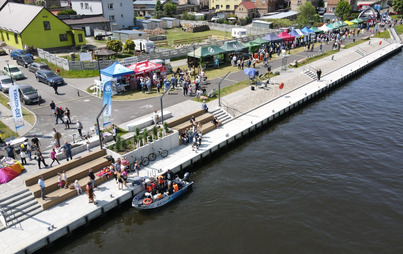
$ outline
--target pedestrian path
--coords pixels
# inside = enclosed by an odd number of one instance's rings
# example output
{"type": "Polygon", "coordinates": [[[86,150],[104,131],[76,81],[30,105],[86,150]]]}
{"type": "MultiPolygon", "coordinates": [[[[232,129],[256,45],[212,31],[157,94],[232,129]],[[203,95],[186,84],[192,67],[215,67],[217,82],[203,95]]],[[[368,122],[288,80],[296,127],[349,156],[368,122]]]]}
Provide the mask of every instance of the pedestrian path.
{"type": "Polygon", "coordinates": [[[9,128],[15,132],[17,132],[19,136],[23,136],[31,130],[33,126],[25,120],[24,121],[24,126],[22,127],[17,131],[15,128],[14,120],[12,115],[12,111],[7,107],[2,104],[0,104],[0,120],[9,128]]]}

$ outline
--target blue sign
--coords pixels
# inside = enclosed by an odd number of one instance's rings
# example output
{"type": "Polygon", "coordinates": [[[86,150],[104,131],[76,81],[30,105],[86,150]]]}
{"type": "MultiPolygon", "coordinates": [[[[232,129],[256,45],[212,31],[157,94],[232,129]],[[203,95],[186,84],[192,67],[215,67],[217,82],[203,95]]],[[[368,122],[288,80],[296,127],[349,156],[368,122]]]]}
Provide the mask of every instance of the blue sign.
{"type": "Polygon", "coordinates": [[[16,130],[24,126],[24,122],[21,108],[20,99],[17,85],[14,85],[10,87],[9,91],[10,105],[13,116],[14,121],[16,130]]]}
{"type": "Polygon", "coordinates": [[[103,106],[106,105],[107,105],[104,111],[103,112],[103,126],[105,126],[111,123],[112,102],[112,81],[108,81],[104,84],[103,91],[103,106]]]}

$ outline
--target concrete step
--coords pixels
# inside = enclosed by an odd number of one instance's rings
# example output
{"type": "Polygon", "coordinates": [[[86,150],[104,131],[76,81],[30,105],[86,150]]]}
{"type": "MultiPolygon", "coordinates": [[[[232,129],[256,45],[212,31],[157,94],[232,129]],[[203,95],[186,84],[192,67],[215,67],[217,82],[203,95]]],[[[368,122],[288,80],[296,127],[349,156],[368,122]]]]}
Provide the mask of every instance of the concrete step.
{"type": "Polygon", "coordinates": [[[29,193],[28,189],[25,188],[25,189],[14,194],[5,198],[1,199],[0,200],[0,205],[6,205],[11,201],[17,199],[21,195],[25,195],[23,194],[29,193]]]}
{"type": "MultiPolygon", "coordinates": [[[[39,205],[29,211],[26,211],[26,213],[22,215],[19,216],[18,219],[9,220],[11,221],[7,223],[9,228],[14,226],[27,219],[38,214],[44,210],[39,205]]],[[[0,231],[1,231],[7,228],[5,227],[0,227],[0,231]]]]}
{"type": "Polygon", "coordinates": [[[18,208],[25,205],[28,202],[32,200],[34,200],[34,195],[33,197],[32,193],[28,192],[27,194],[20,196],[17,199],[13,199],[13,200],[6,204],[3,203],[2,205],[3,209],[8,210],[16,208],[18,208]]]}
{"type": "Polygon", "coordinates": [[[10,214],[6,219],[7,223],[10,224],[7,222],[14,222],[12,221],[18,222],[16,221],[20,222],[29,217],[26,217],[26,215],[33,211],[39,209],[40,211],[44,211],[43,210],[38,202],[35,201],[37,200],[32,200],[35,202],[30,202],[30,205],[26,207],[22,210],[17,210],[17,209],[12,211],[13,213],[13,215],[10,214]]]}

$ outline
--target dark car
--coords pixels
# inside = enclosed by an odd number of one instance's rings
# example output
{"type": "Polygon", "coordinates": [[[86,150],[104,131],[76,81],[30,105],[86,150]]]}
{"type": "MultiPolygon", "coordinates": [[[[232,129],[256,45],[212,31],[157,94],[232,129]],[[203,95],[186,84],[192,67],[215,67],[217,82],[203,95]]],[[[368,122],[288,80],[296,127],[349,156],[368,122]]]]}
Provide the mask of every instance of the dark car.
{"type": "Polygon", "coordinates": [[[7,55],[7,53],[5,49],[1,47],[0,48],[0,55],[7,55]]]}
{"type": "Polygon", "coordinates": [[[10,57],[15,60],[17,56],[23,55],[27,55],[33,59],[33,56],[29,53],[23,50],[12,50],[10,53],[10,57]]]}
{"type": "Polygon", "coordinates": [[[35,73],[38,70],[50,70],[49,66],[47,64],[43,63],[38,63],[34,62],[32,63],[28,66],[28,70],[35,73]]]}
{"type": "Polygon", "coordinates": [[[23,104],[29,104],[38,103],[39,100],[41,100],[41,96],[39,94],[36,89],[34,89],[31,85],[25,84],[20,84],[18,85],[19,91],[20,99],[23,104]]]}
{"type": "Polygon", "coordinates": [[[17,64],[25,67],[26,69],[28,66],[28,65],[34,62],[32,58],[30,56],[26,55],[21,55],[16,57],[16,62],[17,64]]]}
{"type": "Polygon", "coordinates": [[[65,84],[64,79],[52,71],[50,70],[39,70],[35,72],[35,76],[38,82],[42,82],[49,85],[50,86],[60,86],[65,84]]]}

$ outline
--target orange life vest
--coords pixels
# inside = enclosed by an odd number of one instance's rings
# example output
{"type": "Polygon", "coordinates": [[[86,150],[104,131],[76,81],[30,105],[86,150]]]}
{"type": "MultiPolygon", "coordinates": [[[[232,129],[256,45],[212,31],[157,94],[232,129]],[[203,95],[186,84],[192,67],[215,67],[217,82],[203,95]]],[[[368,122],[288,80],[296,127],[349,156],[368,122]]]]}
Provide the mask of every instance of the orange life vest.
{"type": "Polygon", "coordinates": [[[174,191],[175,192],[179,191],[178,190],[178,185],[176,184],[173,185],[174,191]]]}
{"type": "Polygon", "coordinates": [[[152,192],[152,186],[151,185],[147,185],[146,189],[148,193],[149,192],[152,192]]]}
{"type": "Polygon", "coordinates": [[[158,178],[158,182],[159,184],[163,184],[164,182],[163,176],[159,176],[158,178]]]}

